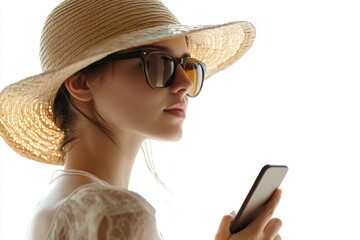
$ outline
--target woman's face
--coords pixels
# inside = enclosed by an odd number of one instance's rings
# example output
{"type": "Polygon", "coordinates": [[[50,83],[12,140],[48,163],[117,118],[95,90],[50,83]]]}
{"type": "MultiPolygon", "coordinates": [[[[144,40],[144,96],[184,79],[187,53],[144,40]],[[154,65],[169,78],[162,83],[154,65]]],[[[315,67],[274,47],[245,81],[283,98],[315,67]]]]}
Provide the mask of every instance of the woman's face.
{"type": "MultiPolygon", "coordinates": [[[[153,89],[147,85],[140,59],[126,59],[128,60],[114,61],[108,68],[104,74],[101,81],[93,81],[88,83],[93,95],[93,102],[99,114],[105,121],[108,127],[113,130],[115,135],[119,136],[129,134],[135,134],[147,138],[162,140],[178,140],[182,135],[182,125],[186,115],[187,97],[186,95],[192,87],[192,84],[179,64],[177,68],[174,81],[172,85],[166,88],[158,89],[153,89]]],[[[169,54],[175,57],[182,57],[188,53],[185,37],[173,39],[159,42],[151,45],[169,49],[169,54]]]]}

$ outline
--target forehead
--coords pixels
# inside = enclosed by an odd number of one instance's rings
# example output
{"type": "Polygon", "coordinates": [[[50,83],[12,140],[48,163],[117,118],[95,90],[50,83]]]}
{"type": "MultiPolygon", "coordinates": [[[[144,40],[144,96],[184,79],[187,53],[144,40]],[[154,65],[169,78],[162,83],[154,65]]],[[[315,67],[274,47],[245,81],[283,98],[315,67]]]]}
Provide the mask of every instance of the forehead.
{"type": "Polygon", "coordinates": [[[159,48],[170,53],[172,56],[179,57],[186,55],[190,55],[189,51],[187,46],[186,39],[183,35],[182,37],[175,38],[161,41],[153,43],[149,45],[139,47],[139,48],[148,47],[154,47],[159,48]]]}

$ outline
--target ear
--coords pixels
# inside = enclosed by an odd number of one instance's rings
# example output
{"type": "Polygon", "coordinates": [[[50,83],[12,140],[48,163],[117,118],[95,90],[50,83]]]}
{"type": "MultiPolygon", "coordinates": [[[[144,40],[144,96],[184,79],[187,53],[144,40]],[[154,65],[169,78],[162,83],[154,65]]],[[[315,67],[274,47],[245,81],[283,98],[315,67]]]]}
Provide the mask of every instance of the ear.
{"type": "Polygon", "coordinates": [[[92,94],[89,87],[88,87],[86,82],[83,78],[83,77],[82,73],[78,72],[77,72],[65,80],[65,85],[70,94],[70,95],[79,100],[85,102],[92,100],[92,94]]]}

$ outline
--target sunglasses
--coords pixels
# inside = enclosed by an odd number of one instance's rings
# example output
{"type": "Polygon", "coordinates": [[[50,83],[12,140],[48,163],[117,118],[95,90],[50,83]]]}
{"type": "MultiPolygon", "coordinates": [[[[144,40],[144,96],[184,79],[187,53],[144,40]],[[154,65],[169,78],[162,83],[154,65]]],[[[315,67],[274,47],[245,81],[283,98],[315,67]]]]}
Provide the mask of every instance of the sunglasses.
{"type": "Polygon", "coordinates": [[[175,78],[177,66],[180,64],[189,80],[192,82],[192,87],[187,95],[190,97],[196,97],[201,91],[204,80],[206,65],[197,59],[189,57],[176,58],[164,51],[156,49],[147,49],[145,50],[136,50],[131,52],[121,53],[116,53],[108,56],[95,63],[97,64],[112,61],[138,58],[142,60],[142,64],[147,84],[152,88],[155,89],[165,88],[171,86],[175,78]]]}

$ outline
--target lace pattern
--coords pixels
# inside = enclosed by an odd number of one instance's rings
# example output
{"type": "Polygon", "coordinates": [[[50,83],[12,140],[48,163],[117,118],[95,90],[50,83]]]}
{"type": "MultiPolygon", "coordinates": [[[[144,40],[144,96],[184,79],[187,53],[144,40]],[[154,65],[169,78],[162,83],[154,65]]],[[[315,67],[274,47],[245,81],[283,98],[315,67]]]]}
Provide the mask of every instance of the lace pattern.
{"type": "Polygon", "coordinates": [[[111,239],[146,240],[159,240],[160,238],[156,227],[155,212],[154,208],[141,196],[133,192],[123,189],[119,189],[107,186],[102,186],[95,184],[88,184],[76,190],[58,210],[53,221],[46,238],[48,240],[61,240],[65,239],[78,240],[94,240],[101,236],[100,239],[113,240],[111,239]]]}

